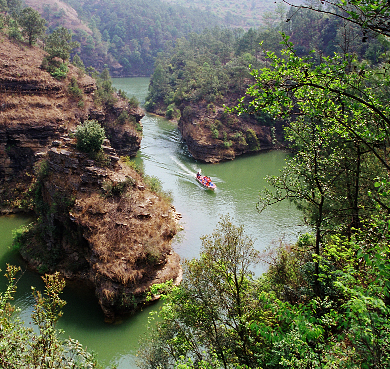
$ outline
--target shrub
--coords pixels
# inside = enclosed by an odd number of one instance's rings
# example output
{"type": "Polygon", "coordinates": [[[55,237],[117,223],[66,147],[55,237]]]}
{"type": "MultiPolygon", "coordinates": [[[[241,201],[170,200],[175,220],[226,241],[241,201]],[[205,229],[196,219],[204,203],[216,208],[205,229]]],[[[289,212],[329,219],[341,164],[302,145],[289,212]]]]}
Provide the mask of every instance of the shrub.
{"type": "Polygon", "coordinates": [[[137,98],[133,96],[134,97],[131,97],[128,101],[128,105],[129,103],[130,108],[135,108],[139,107],[140,104],[137,98]]]}
{"type": "Polygon", "coordinates": [[[113,182],[110,180],[103,181],[102,186],[102,187],[105,197],[117,196],[119,197],[123,195],[127,190],[129,188],[134,186],[136,182],[132,177],[128,176],[127,175],[125,180],[120,182],[113,182]]]}
{"type": "Polygon", "coordinates": [[[232,146],[233,142],[229,140],[230,141],[224,141],[224,147],[228,149],[229,148],[232,146]]]}
{"type": "Polygon", "coordinates": [[[150,189],[150,190],[156,193],[158,193],[162,191],[162,186],[161,182],[158,177],[154,176],[145,176],[144,181],[145,179],[145,183],[150,189]]]}
{"type": "Polygon", "coordinates": [[[9,22],[8,37],[11,39],[15,40],[19,42],[23,42],[23,36],[20,30],[16,20],[12,19],[11,18],[9,22]]]}
{"type": "Polygon", "coordinates": [[[232,146],[233,142],[230,140],[228,140],[228,137],[227,132],[223,132],[224,147],[228,149],[229,148],[232,146]]]}
{"type": "Polygon", "coordinates": [[[46,160],[42,160],[37,162],[34,164],[34,174],[36,175],[37,181],[41,181],[43,179],[48,175],[49,171],[49,165],[47,161],[46,160]]]}
{"type": "Polygon", "coordinates": [[[128,121],[129,117],[128,112],[125,110],[123,110],[120,114],[117,119],[117,122],[122,125],[126,123],[128,121]]]}
{"type": "Polygon", "coordinates": [[[65,63],[61,63],[58,68],[56,68],[54,67],[50,73],[53,77],[59,80],[65,78],[66,78],[68,72],[68,68],[66,64],[65,63]]]}
{"type": "Polygon", "coordinates": [[[155,107],[155,103],[152,101],[145,101],[144,107],[146,111],[153,111],[154,107],[155,107]]]}
{"type": "Polygon", "coordinates": [[[144,181],[146,185],[151,191],[155,193],[166,201],[170,203],[172,203],[173,199],[172,193],[169,191],[164,191],[160,179],[155,176],[151,176],[145,175],[144,177],[144,181]]]}
{"type": "Polygon", "coordinates": [[[75,77],[72,77],[70,83],[68,87],[68,90],[71,95],[76,98],[81,98],[83,95],[83,90],[81,89],[80,88],[75,77]]]}
{"type": "Polygon", "coordinates": [[[12,245],[13,249],[18,251],[25,244],[28,239],[28,234],[32,226],[32,224],[28,224],[30,225],[23,225],[16,229],[12,231],[13,240],[12,245]]]}
{"type": "Polygon", "coordinates": [[[212,133],[212,137],[216,138],[217,140],[219,137],[219,132],[217,127],[213,124],[211,124],[210,127],[212,133]]]}
{"type": "Polygon", "coordinates": [[[138,122],[136,122],[136,131],[142,133],[143,129],[142,125],[138,122]]]}
{"type": "Polygon", "coordinates": [[[173,103],[169,105],[166,110],[166,118],[169,119],[180,119],[181,113],[180,115],[180,110],[176,107],[174,103],[173,103]]]}
{"type": "Polygon", "coordinates": [[[210,113],[215,113],[216,111],[215,107],[213,103],[209,103],[207,106],[207,111],[210,113]]]}
{"type": "Polygon", "coordinates": [[[89,153],[98,152],[101,148],[102,143],[105,138],[105,133],[104,128],[102,128],[100,124],[95,120],[87,120],[81,125],[77,126],[76,130],[77,148],[81,151],[89,153]]]}
{"type": "Polygon", "coordinates": [[[143,176],[143,168],[139,165],[133,160],[128,156],[123,156],[125,157],[121,157],[121,160],[128,166],[133,169],[138,173],[143,176]]]}
{"type": "Polygon", "coordinates": [[[248,129],[246,133],[246,141],[248,145],[251,150],[258,150],[260,147],[255,131],[252,129],[248,129]]]}
{"type": "Polygon", "coordinates": [[[0,292],[0,324],[1,328],[0,343],[0,360],[2,368],[95,368],[99,367],[94,355],[87,351],[78,341],[71,338],[66,339],[62,337],[63,332],[57,329],[57,323],[62,314],[62,310],[66,302],[59,297],[66,283],[59,277],[59,273],[42,277],[45,284],[44,294],[34,288],[32,292],[35,303],[35,309],[31,316],[35,329],[31,329],[25,322],[21,321],[18,313],[20,310],[12,303],[16,290],[16,273],[21,269],[8,264],[5,275],[9,280],[5,290],[0,292]]]}
{"type": "Polygon", "coordinates": [[[42,59],[41,66],[40,65],[41,69],[46,70],[50,69],[49,68],[49,60],[46,56],[42,59]]]}
{"type": "Polygon", "coordinates": [[[123,90],[119,89],[118,92],[118,94],[122,99],[127,100],[129,99],[126,92],[123,90]]]}
{"type": "Polygon", "coordinates": [[[102,167],[109,167],[111,163],[111,161],[110,157],[101,150],[100,151],[92,153],[93,154],[89,156],[95,161],[95,163],[98,165],[102,167]]]}
{"type": "Polygon", "coordinates": [[[247,144],[244,136],[242,132],[236,132],[233,137],[234,140],[239,142],[241,144],[247,145],[245,144],[247,144]]]}
{"type": "Polygon", "coordinates": [[[113,107],[117,100],[115,92],[115,88],[112,85],[112,81],[107,68],[99,75],[95,76],[97,84],[97,89],[94,96],[94,100],[96,104],[100,105],[104,105],[108,107],[113,107]]]}
{"type": "Polygon", "coordinates": [[[72,64],[78,68],[84,73],[85,71],[85,66],[83,62],[79,56],[78,54],[75,54],[72,61],[72,64]]]}

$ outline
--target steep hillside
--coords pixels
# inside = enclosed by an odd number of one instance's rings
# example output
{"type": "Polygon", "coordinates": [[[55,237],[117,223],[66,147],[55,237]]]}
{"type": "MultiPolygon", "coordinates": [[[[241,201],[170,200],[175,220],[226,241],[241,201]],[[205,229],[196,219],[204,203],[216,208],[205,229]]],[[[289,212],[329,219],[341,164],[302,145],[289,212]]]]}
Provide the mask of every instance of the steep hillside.
{"type": "Polygon", "coordinates": [[[153,71],[155,58],[159,52],[169,49],[177,38],[185,37],[192,32],[200,32],[207,27],[217,24],[221,25],[225,22],[213,14],[180,6],[172,6],[160,0],[117,0],[113,1],[105,0],[84,1],[86,0],[46,0],[42,2],[35,0],[27,0],[26,4],[38,10],[48,22],[49,32],[60,25],[72,29],[74,33],[74,40],[78,41],[81,46],[77,51],[86,66],[92,66],[101,72],[108,65],[112,76],[146,76],[151,75],[153,71]]]}
{"type": "Polygon", "coordinates": [[[2,207],[13,209],[22,200],[30,182],[37,154],[46,151],[52,140],[58,139],[61,135],[66,134],[78,124],[88,118],[96,119],[104,124],[123,155],[135,155],[140,145],[141,136],[132,125],[117,125],[116,120],[123,110],[128,110],[139,122],[143,112],[133,111],[117,96],[115,105],[108,107],[95,104],[94,95],[97,87],[94,79],[85,74],[80,74],[77,68],[69,64],[69,72],[66,78],[58,81],[40,67],[44,54],[43,50],[13,43],[0,34],[0,185],[9,184],[1,189],[0,202],[2,207]],[[76,80],[81,93],[78,97],[71,93],[69,89],[72,79],[76,80]],[[127,142],[124,148],[118,137],[124,137],[127,142]]]}

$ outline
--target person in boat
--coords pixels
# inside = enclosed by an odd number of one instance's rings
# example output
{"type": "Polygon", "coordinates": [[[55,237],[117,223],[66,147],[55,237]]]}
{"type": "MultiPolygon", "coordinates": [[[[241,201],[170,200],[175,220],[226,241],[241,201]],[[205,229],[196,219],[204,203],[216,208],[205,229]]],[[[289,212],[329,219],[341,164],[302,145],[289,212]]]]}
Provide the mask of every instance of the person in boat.
{"type": "Polygon", "coordinates": [[[197,172],[197,178],[199,179],[201,175],[200,176],[200,172],[197,172]]]}

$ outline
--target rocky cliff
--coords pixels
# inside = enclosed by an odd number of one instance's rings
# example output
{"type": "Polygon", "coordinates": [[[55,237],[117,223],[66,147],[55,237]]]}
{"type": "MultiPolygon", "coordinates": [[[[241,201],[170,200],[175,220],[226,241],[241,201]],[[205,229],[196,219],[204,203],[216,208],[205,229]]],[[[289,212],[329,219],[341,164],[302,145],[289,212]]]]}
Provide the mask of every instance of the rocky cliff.
{"type": "MultiPolygon", "coordinates": [[[[283,147],[283,127],[281,122],[272,122],[262,121],[257,117],[250,115],[243,115],[239,116],[232,114],[226,113],[222,103],[207,103],[204,101],[199,101],[195,103],[187,102],[180,105],[180,118],[178,124],[182,137],[186,142],[189,151],[194,158],[205,162],[214,163],[227,160],[231,160],[240,155],[244,154],[270,150],[283,147]]],[[[236,99],[232,98],[230,102],[227,98],[223,103],[233,106],[238,97],[237,95],[236,99]]]]}
{"type": "Polygon", "coordinates": [[[64,277],[85,283],[95,290],[96,295],[108,321],[113,321],[117,315],[134,310],[145,302],[147,292],[152,284],[173,280],[179,283],[181,271],[178,256],[172,251],[171,241],[176,233],[175,211],[164,197],[151,191],[137,172],[119,159],[119,155],[133,156],[139,149],[141,140],[140,123],[143,113],[139,108],[130,108],[127,102],[115,94],[108,104],[102,104],[95,96],[97,90],[96,81],[69,64],[69,73],[65,79],[57,80],[40,68],[44,53],[41,49],[11,43],[0,35],[0,208],[2,212],[34,210],[37,219],[26,232],[21,234],[18,240],[21,254],[32,268],[41,273],[60,271],[64,277]],[[102,150],[94,155],[82,153],[77,150],[73,133],[75,126],[87,119],[97,119],[105,129],[107,138],[102,150]],[[79,90],[76,95],[71,87],[77,86],[79,90]]]}
{"type": "Polygon", "coordinates": [[[173,280],[176,284],[180,282],[181,272],[178,255],[171,249],[171,241],[177,231],[176,212],[164,198],[151,191],[137,172],[121,161],[107,141],[98,160],[92,160],[89,155],[77,151],[74,140],[67,137],[63,137],[56,141],[46,154],[41,157],[40,168],[34,188],[36,208],[39,216],[38,220],[24,236],[29,241],[23,243],[20,252],[33,268],[42,273],[58,271],[68,279],[75,279],[89,285],[94,289],[107,321],[113,321],[117,315],[133,311],[146,302],[147,293],[152,284],[173,280]]]}
{"type": "Polygon", "coordinates": [[[127,110],[138,123],[144,114],[138,109],[131,109],[117,96],[113,105],[107,106],[95,103],[94,97],[97,87],[94,79],[85,74],[80,73],[78,69],[69,64],[69,72],[66,78],[62,80],[55,79],[46,71],[41,69],[41,64],[45,51],[35,47],[31,48],[26,45],[12,43],[4,36],[0,34],[0,207],[2,211],[12,211],[19,207],[25,206],[26,199],[25,192],[32,180],[34,164],[37,159],[35,154],[46,152],[51,142],[67,132],[86,119],[97,119],[106,128],[107,136],[111,137],[113,147],[119,150],[120,155],[135,155],[140,146],[141,135],[132,124],[117,124],[117,118],[123,110],[127,110]],[[70,89],[72,79],[76,81],[81,93],[75,95],[70,89]]]}

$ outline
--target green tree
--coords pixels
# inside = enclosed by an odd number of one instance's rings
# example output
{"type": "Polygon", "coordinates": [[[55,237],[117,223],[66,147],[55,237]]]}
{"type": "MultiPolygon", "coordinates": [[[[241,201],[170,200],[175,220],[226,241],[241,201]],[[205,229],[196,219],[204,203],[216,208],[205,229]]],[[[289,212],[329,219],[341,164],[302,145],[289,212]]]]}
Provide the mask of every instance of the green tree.
{"type": "Polygon", "coordinates": [[[30,46],[31,45],[36,42],[37,38],[38,38],[44,34],[46,28],[45,25],[46,21],[40,16],[39,12],[30,7],[29,7],[22,10],[19,15],[18,20],[24,34],[27,38],[30,46]]]}
{"type": "Polygon", "coordinates": [[[72,64],[78,68],[83,72],[85,72],[85,66],[80,57],[78,54],[75,54],[72,60],[72,64]]]}
{"type": "Polygon", "coordinates": [[[182,357],[194,360],[196,364],[201,363],[207,363],[211,367],[220,367],[224,368],[245,366],[252,367],[256,364],[252,352],[253,348],[247,323],[250,319],[254,302],[252,298],[253,286],[252,269],[258,261],[258,253],[253,247],[253,241],[245,234],[242,226],[234,226],[229,217],[223,217],[219,223],[217,228],[213,234],[202,238],[202,252],[200,258],[188,261],[185,265],[185,277],[181,285],[173,290],[168,297],[161,314],[162,322],[153,336],[150,348],[140,353],[143,357],[143,366],[147,368],[166,367],[177,361],[182,357]]]}
{"type": "MultiPolygon", "coordinates": [[[[307,9],[311,11],[327,14],[338,17],[350,23],[356,24],[364,30],[369,30],[381,34],[389,36],[390,34],[390,29],[388,21],[390,14],[390,8],[387,0],[344,0],[340,1],[336,0],[314,1],[309,1],[304,4],[297,5],[287,0],[283,0],[283,2],[296,9],[307,9]]],[[[288,21],[292,20],[288,17],[288,21]]]]}
{"type": "Polygon", "coordinates": [[[46,43],[45,50],[49,53],[50,59],[56,58],[56,57],[60,58],[64,62],[68,60],[70,56],[71,51],[76,48],[79,47],[79,43],[72,41],[72,32],[64,27],[60,27],[54,31],[48,38],[46,43]]]}
{"type": "Polygon", "coordinates": [[[288,197],[302,209],[309,224],[314,227],[316,238],[314,254],[317,293],[319,293],[319,263],[324,233],[341,232],[351,238],[352,232],[360,227],[363,211],[366,218],[373,213],[374,208],[372,200],[380,201],[375,194],[370,198],[364,195],[369,191],[373,194],[374,177],[384,177],[390,168],[387,161],[387,151],[390,143],[389,138],[390,109],[383,95],[384,90],[371,82],[380,78],[387,84],[390,80],[390,72],[382,67],[372,69],[367,65],[359,63],[354,57],[336,56],[324,59],[319,66],[314,58],[297,56],[292,44],[285,40],[286,47],[281,58],[272,53],[267,53],[272,67],[251,71],[257,82],[246,91],[250,98],[243,98],[238,110],[248,112],[264,111],[276,117],[283,117],[290,120],[287,130],[287,137],[292,143],[295,154],[279,177],[269,179],[273,189],[261,197],[261,208],[288,197]]]}
{"type": "Polygon", "coordinates": [[[13,17],[17,17],[22,8],[22,1],[20,0],[6,0],[7,2],[8,11],[13,17]]]}
{"type": "Polygon", "coordinates": [[[8,8],[7,1],[5,0],[0,0],[0,11],[5,12],[9,9],[8,8]]]}

